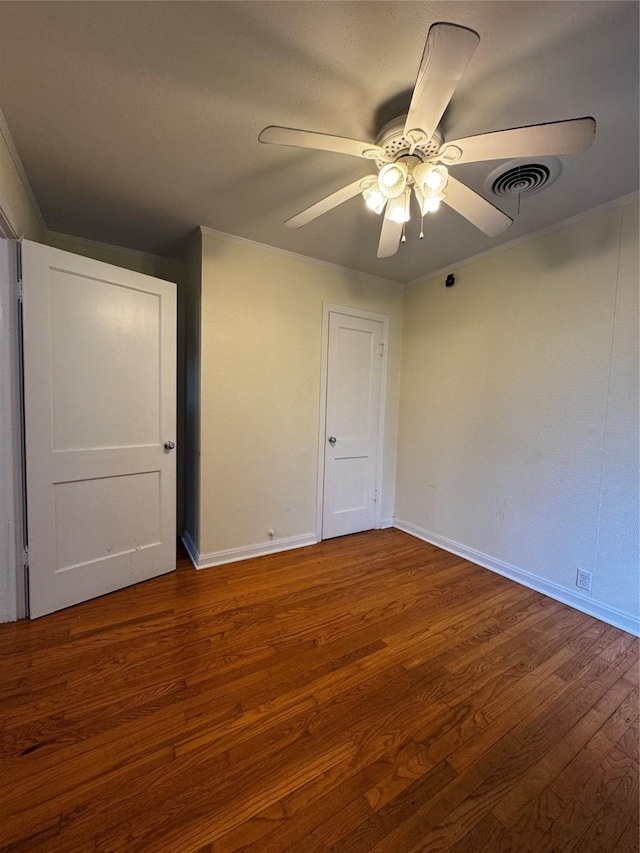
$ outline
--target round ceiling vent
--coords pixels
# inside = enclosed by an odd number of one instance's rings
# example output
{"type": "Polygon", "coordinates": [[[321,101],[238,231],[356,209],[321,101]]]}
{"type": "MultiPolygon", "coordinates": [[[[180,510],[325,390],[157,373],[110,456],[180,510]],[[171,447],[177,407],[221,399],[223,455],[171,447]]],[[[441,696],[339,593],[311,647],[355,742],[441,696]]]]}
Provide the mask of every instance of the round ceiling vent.
{"type": "Polygon", "coordinates": [[[562,168],[560,161],[552,157],[545,157],[532,162],[513,160],[506,164],[502,164],[489,175],[484,183],[484,188],[498,196],[505,197],[521,197],[535,194],[547,187],[556,180],[560,173],[562,168]]]}

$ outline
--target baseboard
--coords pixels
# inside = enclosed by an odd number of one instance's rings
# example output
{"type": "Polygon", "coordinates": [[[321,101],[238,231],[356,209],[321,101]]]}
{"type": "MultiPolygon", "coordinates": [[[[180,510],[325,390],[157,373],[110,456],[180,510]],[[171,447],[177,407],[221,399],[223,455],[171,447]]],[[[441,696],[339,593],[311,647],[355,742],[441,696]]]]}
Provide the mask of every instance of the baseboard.
{"type": "Polygon", "coordinates": [[[390,528],[394,526],[394,517],[388,517],[386,518],[382,518],[380,522],[380,529],[385,529],[390,528]]]}
{"type": "Polygon", "coordinates": [[[186,541],[188,534],[184,533],[183,542],[196,569],[203,569],[276,553],[317,544],[316,534],[309,534],[279,539],[278,540],[214,552],[207,554],[199,554],[195,548],[190,538],[186,541]]]}
{"type": "Polygon", "coordinates": [[[457,542],[438,535],[411,523],[396,519],[393,525],[398,529],[510,579],[518,583],[636,636],[640,636],[640,623],[637,618],[568,590],[560,585],[523,570],[457,542]]]}

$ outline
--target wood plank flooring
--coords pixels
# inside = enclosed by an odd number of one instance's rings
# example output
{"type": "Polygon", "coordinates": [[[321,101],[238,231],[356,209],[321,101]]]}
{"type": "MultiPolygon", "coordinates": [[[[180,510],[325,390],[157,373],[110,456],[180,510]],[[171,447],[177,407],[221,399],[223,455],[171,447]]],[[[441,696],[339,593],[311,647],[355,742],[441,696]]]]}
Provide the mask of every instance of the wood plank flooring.
{"type": "Polygon", "coordinates": [[[177,572],[34,621],[0,626],[0,851],[135,853],[317,853],[419,853],[448,850],[457,853],[638,852],[638,641],[631,636],[398,531],[386,529],[333,540],[306,548],[195,573],[182,555],[177,572]]]}

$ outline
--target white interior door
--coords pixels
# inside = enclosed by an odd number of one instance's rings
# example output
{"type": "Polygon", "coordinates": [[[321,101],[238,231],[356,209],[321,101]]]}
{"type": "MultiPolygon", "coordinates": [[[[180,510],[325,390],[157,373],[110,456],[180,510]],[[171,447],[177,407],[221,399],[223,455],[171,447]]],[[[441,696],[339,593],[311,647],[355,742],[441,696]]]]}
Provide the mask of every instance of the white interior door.
{"type": "Polygon", "coordinates": [[[381,426],[381,381],[384,352],[384,327],[382,321],[330,310],[328,325],[327,381],[322,537],[326,539],[379,527],[378,494],[378,469],[381,426]]]}
{"type": "Polygon", "coordinates": [[[175,450],[165,448],[165,442],[175,443],[176,390],[176,289],[174,284],[24,240],[22,250],[26,479],[29,552],[29,597],[31,617],[39,616],[175,569],[175,450]]]}

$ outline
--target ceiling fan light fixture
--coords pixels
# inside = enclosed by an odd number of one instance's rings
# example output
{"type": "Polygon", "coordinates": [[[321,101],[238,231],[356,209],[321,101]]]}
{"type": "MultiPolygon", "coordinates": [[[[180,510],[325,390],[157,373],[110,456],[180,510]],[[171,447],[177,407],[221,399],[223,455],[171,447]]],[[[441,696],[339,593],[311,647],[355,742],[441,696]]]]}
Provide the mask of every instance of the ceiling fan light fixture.
{"type": "Polygon", "coordinates": [[[408,175],[408,167],[403,163],[389,163],[380,170],[378,177],[378,186],[382,194],[389,199],[393,199],[401,196],[406,187],[408,175]]]}
{"type": "Polygon", "coordinates": [[[419,184],[414,184],[414,190],[421,214],[423,216],[431,212],[436,212],[440,206],[440,202],[445,198],[444,193],[431,193],[427,195],[424,194],[419,184]]]}
{"type": "Polygon", "coordinates": [[[437,195],[443,192],[448,182],[448,171],[445,166],[426,163],[420,163],[414,168],[413,176],[415,183],[420,186],[423,195],[428,196],[437,195]]]}
{"type": "Polygon", "coordinates": [[[373,160],[378,171],[331,194],[285,222],[286,227],[298,228],[361,193],[370,209],[385,213],[376,257],[389,258],[396,254],[400,242],[406,240],[405,225],[410,217],[410,196],[413,188],[423,219],[425,214],[437,210],[442,200],[488,237],[498,237],[514,220],[477,192],[448,173],[447,166],[515,158],[514,169],[491,175],[487,193],[524,195],[525,191],[522,160],[536,157],[528,182],[541,184],[550,171],[539,159],[584,151],[592,144],[596,130],[595,118],[589,116],[490,132],[446,142],[437,130],[460,80],[479,43],[479,34],[465,26],[439,21],[430,27],[407,113],[397,117],[383,127],[374,146],[371,142],[292,128],[268,126],[258,136],[260,142],[327,151],[373,160]]]}
{"type": "Polygon", "coordinates": [[[425,198],[424,207],[424,213],[430,213],[437,212],[440,206],[441,198],[436,196],[425,198]]]}
{"type": "Polygon", "coordinates": [[[395,223],[400,224],[407,222],[410,218],[409,205],[409,192],[407,188],[400,196],[389,199],[385,213],[385,218],[395,223]]]}
{"type": "Polygon", "coordinates": [[[384,209],[387,200],[380,189],[375,186],[374,187],[366,188],[362,193],[366,206],[371,210],[377,214],[381,214],[384,209]]]}

